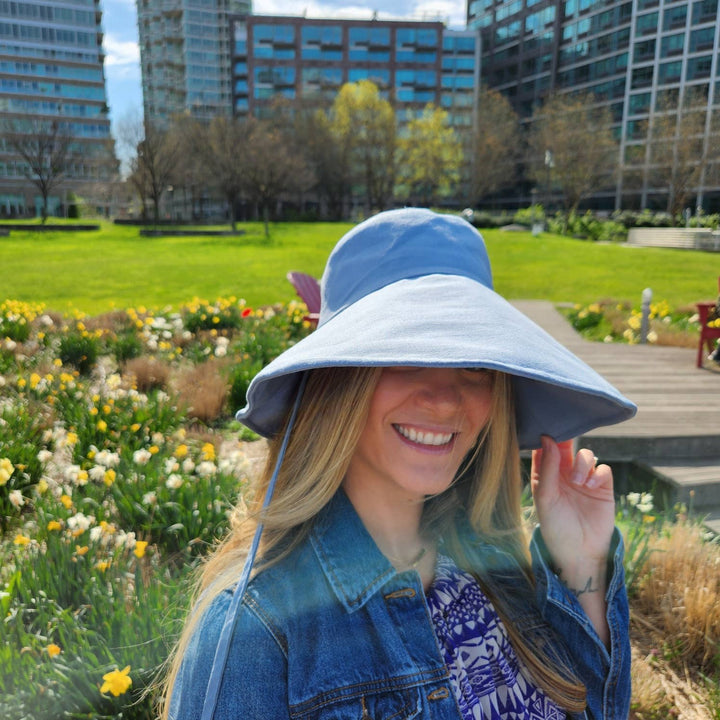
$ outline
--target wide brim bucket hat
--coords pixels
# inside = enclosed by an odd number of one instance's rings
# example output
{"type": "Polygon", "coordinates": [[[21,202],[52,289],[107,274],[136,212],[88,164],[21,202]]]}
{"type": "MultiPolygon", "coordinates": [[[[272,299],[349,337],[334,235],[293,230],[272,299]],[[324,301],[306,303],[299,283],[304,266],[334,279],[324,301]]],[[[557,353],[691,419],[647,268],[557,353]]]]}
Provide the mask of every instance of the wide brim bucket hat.
{"type": "Polygon", "coordinates": [[[475,367],[500,371],[511,375],[515,399],[517,432],[521,449],[538,447],[543,433],[561,442],[597,427],[617,423],[633,416],[637,407],[602,377],[494,291],[487,249],[479,232],[462,218],[415,207],[382,212],[351,229],[337,244],[330,255],[321,282],[322,302],[317,329],[269,363],[252,381],[247,392],[247,406],[236,414],[238,419],[262,436],[271,437],[279,432],[295,398],[303,374],[312,369],[339,366],[380,366],[475,367]]]}

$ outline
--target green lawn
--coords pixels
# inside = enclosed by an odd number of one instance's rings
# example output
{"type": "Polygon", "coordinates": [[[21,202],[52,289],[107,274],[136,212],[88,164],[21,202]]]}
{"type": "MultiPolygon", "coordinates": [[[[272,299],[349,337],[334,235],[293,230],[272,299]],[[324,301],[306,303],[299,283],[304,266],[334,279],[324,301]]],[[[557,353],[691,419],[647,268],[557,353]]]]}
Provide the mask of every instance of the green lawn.
{"type": "MultiPolygon", "coordinates": [[[[293,299],[295,293],[284,277],[289,269],[301,270],[320,276],[330,249],[351,225],[344,223],[285,223],[272,225],[269,239],[258,222],[240,225],[247,233],[232,237],[141,237],[137,228],[102,223],[101,231],[72,233],[62,232],[12,231],[9,237],[0,237],[1,300],[7,298],[44,303],[49,309],[66,312],[74,308],[93,315],[114,308],[144,305],[155,309],[169,305],[177,307],[197,296],[209,300],[231,296],[244,297],[251,306],[293,299]]],[[[559,302],[590,303],[607,297],[639,304],[642,289],[651,286],[656,300],[665,299],[675,308],[715,297],[720,266],[720,254],[596,244],[547,234],[534,238],[529,233],[486,230],[485,235],[494,270],[496,289],[507,298],[539,298],[559,302]]]]}

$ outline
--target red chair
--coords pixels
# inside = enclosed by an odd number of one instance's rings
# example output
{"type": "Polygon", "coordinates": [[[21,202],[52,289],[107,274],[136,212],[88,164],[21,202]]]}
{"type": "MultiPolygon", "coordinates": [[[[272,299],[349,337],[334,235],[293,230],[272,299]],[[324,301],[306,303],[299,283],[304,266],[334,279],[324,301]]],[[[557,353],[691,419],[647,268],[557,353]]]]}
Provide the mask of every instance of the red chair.
{"type": "MultiPolygon", "coordinates": [[[[701,369],[703,362],[703,355],[712,353],[715,347],[715,340],[720,339],[720,327],[712,327],[708,326],[708,317],[711,309],[715,307],[715,303],[705,302],[701,303],[697,303],[697,307],[699,315],[700,329],[701,327],[696,366],[701,369]]],[[[720,277],[718,277],[718,289],[720,294],[720,277]]]]}
{"type": "Polygon", "coordinates": [[[308,309],[308,314],[303,318],[316,325],[318,321],[321,304],[321,299],[320,286],[318,280],[314,277],[305,273],[294,271],[289,271],[286,276],[288,280],[293,286],[298,295],[305,303],[308,309]]]}

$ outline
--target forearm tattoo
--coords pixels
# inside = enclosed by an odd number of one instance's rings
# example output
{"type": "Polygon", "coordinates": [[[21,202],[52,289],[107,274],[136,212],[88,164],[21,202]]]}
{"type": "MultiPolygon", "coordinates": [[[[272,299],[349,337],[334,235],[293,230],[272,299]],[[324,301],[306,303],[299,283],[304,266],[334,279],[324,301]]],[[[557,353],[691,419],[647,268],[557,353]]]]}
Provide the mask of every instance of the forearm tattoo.
{"type": "Polygon", "coordinates": [[[576,587],[571,587],[569,583],[562,577],[562,571],[558,572],[558,576],[565,586],[578,598],[585,594],[587,594],[599,592],[599,587],[593,585],[594,577],[589,575],[584,587],[580,588],[576,587]]]}

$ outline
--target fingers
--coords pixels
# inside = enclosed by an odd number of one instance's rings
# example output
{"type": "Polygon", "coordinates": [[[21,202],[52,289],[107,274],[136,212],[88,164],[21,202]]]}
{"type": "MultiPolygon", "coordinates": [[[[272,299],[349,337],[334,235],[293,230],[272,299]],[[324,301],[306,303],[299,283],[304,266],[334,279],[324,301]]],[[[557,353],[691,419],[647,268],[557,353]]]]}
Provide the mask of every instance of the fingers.
{"type": "Polygon", "coordinates": [[[590,449],[584,448],[575,453],[573,449],[573,441],[569,440],[558,443],[548,436],[542,436],[540,449],[533,451],[531,469],[531,483],[534,491],[538,490],[542,484],[553,484],[563,478],[573,486],[594,489],[612,481],[612,470],[606,465],[597,465],[598,459],[590,449]]]}

